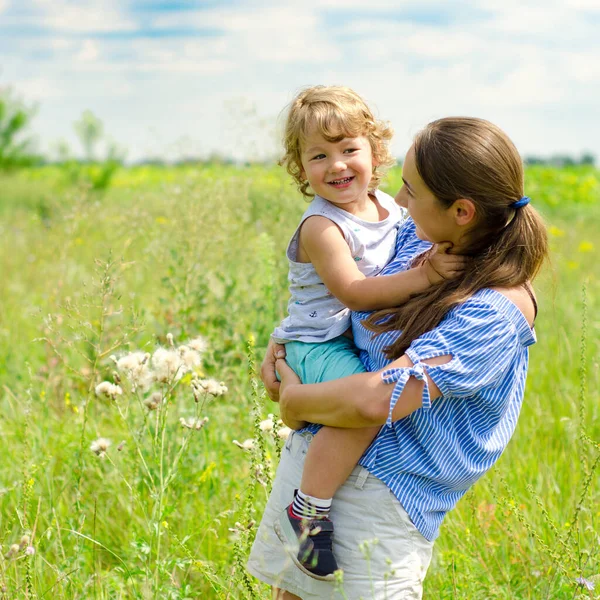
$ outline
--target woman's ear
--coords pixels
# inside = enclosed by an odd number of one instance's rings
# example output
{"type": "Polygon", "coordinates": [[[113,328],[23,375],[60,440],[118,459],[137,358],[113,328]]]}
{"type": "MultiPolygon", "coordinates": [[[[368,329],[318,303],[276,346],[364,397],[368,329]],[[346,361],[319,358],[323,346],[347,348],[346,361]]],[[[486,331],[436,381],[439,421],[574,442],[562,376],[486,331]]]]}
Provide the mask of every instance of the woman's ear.
{"type": "Polygon", "coordinates": [[[464,198],[462,198],[455,201],[453,208],[455,221],[457,225],[462,226],[473,224],[476,214],[476,207],[472,200],[464,198]]]}

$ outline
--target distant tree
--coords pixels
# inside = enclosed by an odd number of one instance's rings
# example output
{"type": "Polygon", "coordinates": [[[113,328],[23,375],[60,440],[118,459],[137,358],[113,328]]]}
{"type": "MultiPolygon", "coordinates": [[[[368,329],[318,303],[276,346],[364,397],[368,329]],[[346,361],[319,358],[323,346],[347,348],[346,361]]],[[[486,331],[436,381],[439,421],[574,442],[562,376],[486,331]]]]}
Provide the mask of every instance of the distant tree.
{"type": "Polygon", "coordinates": [[[4,170],[30,164],[37,161],[33,148],[33,141],[27,134],[28,129],[35,112],[34,108],[26,105],[23,101],[15,96],[10,88],[0,88],[0,169],[4,170]]]}
{"type": "Polygon", "coordinates": [[[103,136],[104,132],[104,127],[102,121],[89,110],[85,110],[81,116],[80,120],[74,123],[74,129],[83,147],[86,160],[92,162],[95,157],[95,150],[96,146],[103,136]]]}
{"type": "Polygon", "coordinates": [[[589,152],[584,152],[581,156],[580,160],[580,164],[583,165],[594,166],[595,164],[595,155],[589,152]]]}

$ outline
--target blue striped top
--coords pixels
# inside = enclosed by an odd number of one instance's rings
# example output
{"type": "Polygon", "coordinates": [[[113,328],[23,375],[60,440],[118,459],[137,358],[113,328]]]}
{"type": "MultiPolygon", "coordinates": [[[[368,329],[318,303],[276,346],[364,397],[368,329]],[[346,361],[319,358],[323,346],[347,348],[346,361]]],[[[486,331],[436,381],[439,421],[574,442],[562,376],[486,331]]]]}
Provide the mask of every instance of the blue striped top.
{"type": "MultiPolygon", "coordinates": [[[[498,459],[511,437],[517,422],[523,398],[528,364],[528,347],[536,341],[534,333],[521,311],[504,294],[485,288],[447,313],[438,326],[412,342],[406,353],[414,364],[411,368],[389,369],[382,374],[383,380],[394,385],[388,421],[359,462],[392,490],[422,535],[430,541],[436,538],[443,518],[462,496],[498,459]],[[409,376],[424,380],[425,370],[443,395],[431,403],[427,387],[424,391],[422,408],[395,423],[391,423],[391,412],[409,376]],[[450,362],[437,366],[423,365],[421,360],[450,354],[450,362]]],[[[354,337],[367,371],[382,370],[389,362],[382,349],[396,339],[398,332],[388,332],[376,337],[360,323],[370,314],[356,311],[352,317],[354,337]]],[[[381,274],[389,274],[408,269],[413,259],[431,245],[416,238],[414,222],[409,219],[399,231],[395,256],[381,274]]],[[[308,430],[316,431],[320,426],[309,425],[308,430]]]]}

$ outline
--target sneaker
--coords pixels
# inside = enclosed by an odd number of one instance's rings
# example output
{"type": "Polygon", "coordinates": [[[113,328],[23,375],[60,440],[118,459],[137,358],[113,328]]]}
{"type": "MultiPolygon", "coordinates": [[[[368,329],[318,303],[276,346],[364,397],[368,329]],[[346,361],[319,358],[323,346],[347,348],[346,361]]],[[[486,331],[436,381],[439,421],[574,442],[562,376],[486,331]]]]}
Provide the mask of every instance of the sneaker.
{"type": "Polygon", "coordinates": [[[335,579],[334,574],[338,567],[332,548],[332,542],[334,529],[333,522],[328,519],[305,519],[297,517],[292,513],[291,503],[275,522],[274,527],[276,533],[296,565],[307,575],[318,580],[331,581],[335,579]]]}

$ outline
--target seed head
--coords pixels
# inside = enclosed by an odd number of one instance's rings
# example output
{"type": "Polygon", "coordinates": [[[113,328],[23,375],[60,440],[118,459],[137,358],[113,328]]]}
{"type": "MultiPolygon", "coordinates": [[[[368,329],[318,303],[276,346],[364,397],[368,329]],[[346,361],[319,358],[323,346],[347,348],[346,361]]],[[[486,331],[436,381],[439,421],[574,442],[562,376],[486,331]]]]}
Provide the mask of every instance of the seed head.
{"type": "Polygon", "coordinates": [[[29,535],[25,534],[26,535],[23,535],[20,541],[19,548],[21,550],[28,546],[30,543],[30,539],[29,535]]]}
{"type": "Polygon", "coordinates": [[[285,426],[283,427],[282,427],[278,430],[277,435],[280,439],[285,440],[287,440],[292,431],[289,427],[285,426]]]}
{"type": "Polygon", "coordinates": [[[186,419],[182,417],[180,419],[180,423],[182,427],[190,429],[199,430],[203,428],[208,421],[208,417],[198,418],[190,418],[186,419]]]}
{"type": "Polygon", "coordinates": [[[211,395],[215,397],[221,396],[228,392],[228,388],[224,384],[223,382],[219,382],[214,379],[196,379],[192,381],[192,387],[198,392],[202,391],[207,394],[211,395]]]}
{"type": "Polygon", "coordinates": [[[108,381],[104,381],[99,384],[95,387],[95,392],[97,396],[105,396],[115,401],[116,397],[122,395],[122,388],[118,385],[116,385],[108,381]]]}
{"type": "Polygon", "coordinates": [[[255,448],[255,443],[254,439],[246,439],[245,441],[240,443],[238,440],[233,440],[233,444],[245,451],[250,451],[255,448]]]}
{"type": "Polygon", "coordinates": [[[259,425],[261,431],[266,432],[270,432],[273,430],[274,424],[273,419],[269,416],[270,417],[260,422],[259,425]]]}
{"type": "Polygon", "coordinates": [[[111,443],[110,439],[103,438],[99,438],[91,443],[90,449],[97,455],[101,457],[104,456],[107,450],[111,443]]]}
{"type": "Polygon", "coordinates": [[[151,411],[158,409],[160,406],[163,398],[162,393],[157,391],[150,396],[144,399],[143,404],[151,411]]]}
{"type": "Polygon", "coordinates": [[[208,345],[206,341],[203,337],[199,336],[189,341],[185,344],[198,353],[202,354],[207,351],[208,345]]]}
{"type": "Polygon", "coordinates": [[[188,371],[192,371],[201,364],[201,356],[199,352],[186,345],[181,345],[178,349],[181,359],[183,363],[188,371]]]}
{"type": "Polygon", "coordinates": [[[152,366],[155,368],[156,380],[162,383],[166,383],[175,380],[179,380],[187,370],[176,350],[170,350],[163,348],[158,348],[152,356],[152,366]]]}
{"type": "Polygon", "coordinates": [[[131,383],[134,389],[139,389],[142,391],[147,391],[155,381],[155,377],[149,366],[150,354],[139,351],[127,354],[118,359],[117,364],[117,368],[131,383]]]}

